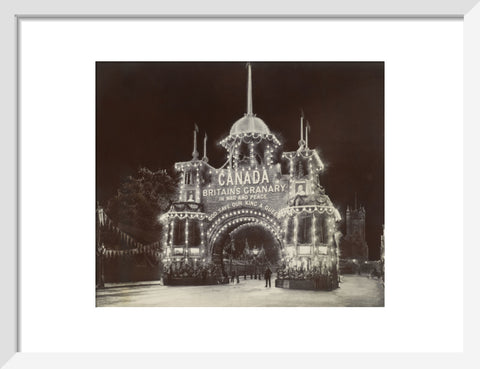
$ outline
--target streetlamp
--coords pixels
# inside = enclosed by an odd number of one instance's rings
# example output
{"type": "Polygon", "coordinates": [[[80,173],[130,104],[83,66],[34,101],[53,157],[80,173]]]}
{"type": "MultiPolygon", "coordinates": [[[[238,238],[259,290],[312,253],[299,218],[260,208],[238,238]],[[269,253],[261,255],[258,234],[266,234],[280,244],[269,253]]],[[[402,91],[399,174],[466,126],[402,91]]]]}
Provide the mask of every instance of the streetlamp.
{"type": "Polygon", "coordinates": [[[229,255],[230,267],[230,275],[232,275],[232,260],[233,256],[232,241],[230,241],[229,255]]]}
{"type": "Polygon", "coordinates": [[[106,250],[104,245],[102,242],[101,247],[98,248],[98,253],[100,257],[100,278],[98,286],[98,288],[104,288],[104,255],[106,250]]]}
{"type": "Polygon", "coordinates": [[[244,280],[248,279],[247,278],[246,268],[247,256],[247,252],[248,252],[247,248],[244,248],[243,254],[244,258],[244,280]]]}

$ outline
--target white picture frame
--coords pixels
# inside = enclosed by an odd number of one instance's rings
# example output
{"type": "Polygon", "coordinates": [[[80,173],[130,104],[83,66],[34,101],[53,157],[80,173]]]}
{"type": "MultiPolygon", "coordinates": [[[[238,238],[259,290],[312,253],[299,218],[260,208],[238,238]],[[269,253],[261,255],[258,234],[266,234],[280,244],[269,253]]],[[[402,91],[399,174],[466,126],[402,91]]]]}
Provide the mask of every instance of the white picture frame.
{"type": "Polygon", "coordinates": [[[153,1],[137,2],[133,8],[119,8],[115,1],[80,1],[61,4],[54,2],[37,3],[23,0],[7,0],[0,5],[2,17],[0,35],[3,47],[1,95],[4,108],[0,110],[3,119],[0,126],[2,154],[0,159],[5,176],[2,182],[1,203],[3,245],[0,249],[0,282],[2,293],[0,324],[0,365],[10,368],[115,367],[119,368],[148,367],[189,365],[243,367],[254,363],[258,365],[288,367],[302,365],[317,361],[325,365],[360,366],[368,368],[398,366],[427,366],[433,363],[438,367],[475,367],[480,361],[476,352],[475,332],[479,326],[476,311],[479,304],[474,293],[479,289],[476,285],[475,262],[479,256],[474,233],[476,228],[474,212],[479,204],[478,190],[480,182],[475,172],[478,150],[478,124],[480,117],[478,98],[480,94],[480,53],[477,48],[480,43],[480,6],[478,0],[422,1],[391,1],[386,4],[380,1],[365,1],[361,3],[350,1],[319,3],[312,1],[293,5],[289,2],[239,3],[228,5],[217,1],[207,1],[200,3],[193,1],[158,3],[153,1]],[[18,148],[17,63],[18,20],[23,17],[56,17],[60,18],[137,16],[141,18],[150,17],[195,17],[205,15],[232,18],[243,16],[262,17],[366,17],[394,19],[399,17],[426,18],[464,18],[464,193],[464,213],[464,352],[456,354],[308,354],[277,354],[273,357],[267,353],[254,355],[226,354],[213,355],[208,353],[198,354],[67,354],[19,352],[18,321],[18,291],[20,287],[18,259],[19,230],[18,217],[18,148]]]}

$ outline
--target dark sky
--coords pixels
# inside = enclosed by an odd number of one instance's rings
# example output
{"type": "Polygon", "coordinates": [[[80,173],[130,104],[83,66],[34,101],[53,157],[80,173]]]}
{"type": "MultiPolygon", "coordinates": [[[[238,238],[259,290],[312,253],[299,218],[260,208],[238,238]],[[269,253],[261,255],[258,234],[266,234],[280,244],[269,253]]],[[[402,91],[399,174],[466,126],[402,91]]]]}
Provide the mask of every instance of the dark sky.
{"type": "MultiPolygon", "coordinates": [[[[198,123],[201,143],[205,130],[208,135],[208,151],[209,163],[216,167],[224,164],[226,152],[217,142],[227,136],[232,124],[246,112],[246,86],[247,72],[244,62],[214,63],[189,63],[99,62],[96,66],[96,161],[97,199],[102,205],[113,195],[125,176],[133,175],[141,165],[153,169],[172,169],[174,162],[191,160],[193,124],[198,123]]],[[[320,181],[344,219],[347,204],[353,206],[356,191],[359,205],[366,207],[366,236],[370,251],[370,259],[378,259],[379,253],[380,237],[384,220],[384,62],[335,63],[331,62],[307,63],[284,63],[252,62],[253,90],[253,110],[284,143],[284,151],[292,151],[298,148],[300,111],[302,109],[312,128],[308,145],[318,149],[326,168],[320,181]]],[[[345,235],[345,225],[342,221],[341,230],[345,235]]]]}

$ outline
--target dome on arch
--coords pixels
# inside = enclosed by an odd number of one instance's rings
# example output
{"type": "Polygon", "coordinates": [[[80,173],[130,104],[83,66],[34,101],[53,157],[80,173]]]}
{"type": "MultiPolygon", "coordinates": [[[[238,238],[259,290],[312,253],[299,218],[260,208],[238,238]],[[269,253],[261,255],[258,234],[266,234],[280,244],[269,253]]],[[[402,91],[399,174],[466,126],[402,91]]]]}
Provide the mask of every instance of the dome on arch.
{"type": "Polygon", "coordinates": [[[271,134],[270,130],[263,120],[251,114],[246,114],[245,116],[236,121],[233,125],[230,130],[230,136],[234,136],[247,133],[254,133],[258,134],[267,135],[271,134]]]}

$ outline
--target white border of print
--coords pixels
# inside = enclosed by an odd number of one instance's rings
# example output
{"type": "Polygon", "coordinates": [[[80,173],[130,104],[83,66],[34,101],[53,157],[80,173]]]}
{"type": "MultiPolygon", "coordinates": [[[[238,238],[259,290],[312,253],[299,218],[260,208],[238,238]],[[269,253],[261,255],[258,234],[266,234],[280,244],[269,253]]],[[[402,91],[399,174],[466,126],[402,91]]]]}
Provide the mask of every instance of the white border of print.
{"type": "MultiPolygon", "coordinates": [[[[298,20],[294,19],[179,20],[83,19],[70,21],[21,19],[19,60],[20,90],[20,208],[20,350],[31,352],[207,352],[364,352],[374,350],[380,352],[461,352],[463,344],[462,248],[452,252],[452,243],[462,243],[462,197],[445,196],[444,184],[447,167],[449,193],[462,194],[462,153],[463,85],[463,22],[458,19],[413,20],[325,19],[298,20]],[[332,308],[176,308],[96,309],[92,301],[94,268],[89,245],[93,245],[95,236],[90,217],[95,189],[95,81],[94,67],[97,60],[251,60],[289,61],[293,55],[299,60],[380,60],[385,62],[385,236],[388,240],[385,300],[385,309],[332,308]],[[355,335],[345,335],[345,330],[361,332],[362,341],[355,335]],[[121,330],[136,339],[128,340],[117,333],[121,330]],[[442,232],[425,232],[441,225],[442,232]],[[424,209],[430,209],[428,216],[422,216],[424,209]]],[[[338,175],[333,164],[328,176],[338,175]]],[[[182,291],[174,289],[171,298],[182,291]]]]}
{"type": "Polygon", "coordinates": [[[0,194],[2,201],[1,221],[3,245],[0,249],[0,284],[2,292],[0,323],[0,365],[11,358],[6,367],[11,368],[38,367],[78,367],[114,365],[120,368],[136,366],[153,368],[161,360],[161,365],[201,365],[238,367],[251,364],[250,360],[255,359],[257,365],[273,364],[268,354],[258,354],[254,356],[197,354],[193,355],[141,355],[78,354],[72,355],[18,353],[17,324],[17,273],[16,266],[17,244],[17,185],[16,181],[17,165],[16,84],[15,43],[15,18],[16,14],[43,16],[61,14],[63,18],[74,18],[80,15],[95,17],[108,16],[142,16],[154,14],[160,16],[184,16],[215,15],[235,17],[240,15],[263,16],[310,16],[362,17],[371,16],[394,18],[399,17],[460,17],[465,15],[465,47],[464,51],[465,63],[464,158],[465,168],[464,177],[465,219],[465,263],[464,294],[465,318],[464,333],[464,354],[446,355],[438,354],[404,355],[347,355],[339,354],[277,355],[273,365],[292,366],[302,364],[298,361],[322,360],[322,365],[363,365],[370,368],[386,364],[395,366],[416,364],[424,366],[435,360],[436,367],[472,366],[476,363],[474,335],[478,330],[478,319],[475,314],[479,305],[474,293],[477,289],[473,265],[480,255],[472,248],[476,243],[474,238],[475,222],[474,212],[479,206],[477,190],[480,184],[473,171],[478,153],[475,127],[480,120],[478,99],[480,82],[478,68],[480,57],[476,46],[480,40],[480,6],[473,7],[479,0],[463,1],[391,1],[387,3],[379,1],[335,1],[328,3],[296,2],[294,7],[289,6],[290,2],[275,1],[275,5],[263,3],[254,5],[244,2],[225,8],[222,2],[174,2],[158,4],[152,1],[137,1],[134,8],[122,8],[115,2],[85,1],[65,4],[57,1],[43,1],[40,6],[34,1],[3,1],[1,15],[3,55],[1,72],[2,110],[1,138],[3,182],[0,194]]]}

